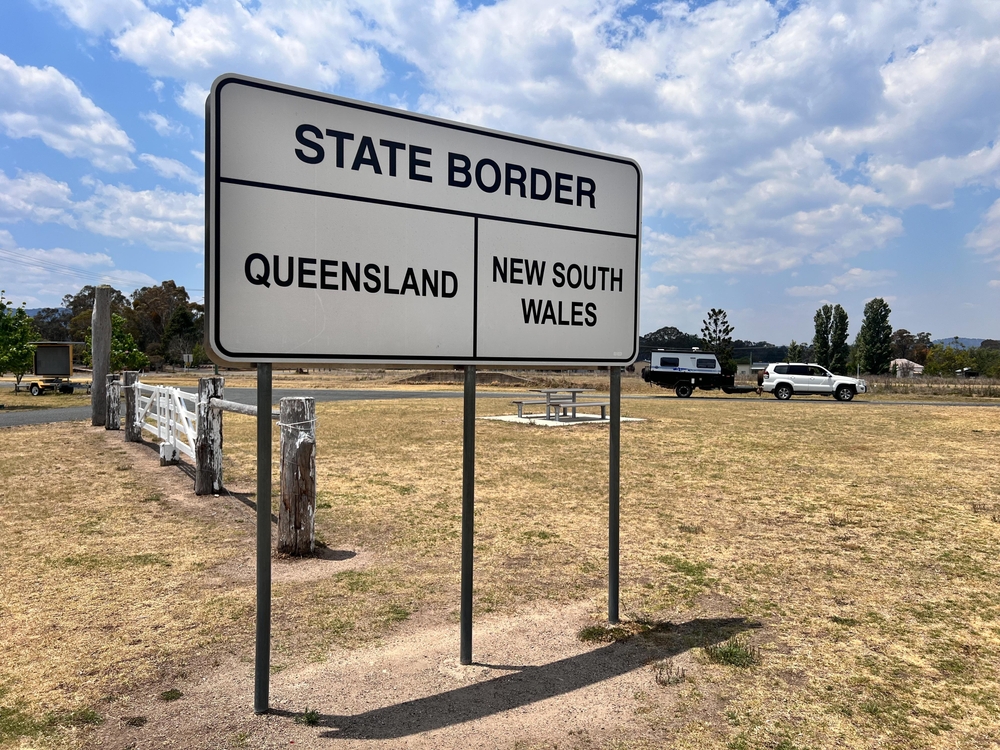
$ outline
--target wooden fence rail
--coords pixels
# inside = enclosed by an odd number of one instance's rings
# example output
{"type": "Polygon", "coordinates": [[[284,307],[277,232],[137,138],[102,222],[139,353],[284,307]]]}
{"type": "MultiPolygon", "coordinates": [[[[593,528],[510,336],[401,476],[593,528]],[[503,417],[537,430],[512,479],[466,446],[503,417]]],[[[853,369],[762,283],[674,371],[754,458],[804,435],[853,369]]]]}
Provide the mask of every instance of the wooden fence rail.
{"type": "MultiPolygon", "coordinates": [[[[107,375],[107,429],[118,429],[121,396],[125,406],[125,441],[141,443],[143,431],[159,440],[160,465],[177,463],[182,453],[195,461],[195,494],[200,495],[218,495],[223,489],[223,413],[227,411],[257,417],[257,407],[227,400],[224,396],[224,377],[200,378],[197,396],[175,388],[145,384],[138,380],[138,373],[126,371],[120,384],[117,375],[107,375]]],[[[315,398],[281,398],[279,411],[272,411],[269,418],[277,420],[280,427],[280,475],[281,489],[278,519],[278,551],[289,555],[308,555],[314,550],[315,534],[316,474],[315,398]]]]}

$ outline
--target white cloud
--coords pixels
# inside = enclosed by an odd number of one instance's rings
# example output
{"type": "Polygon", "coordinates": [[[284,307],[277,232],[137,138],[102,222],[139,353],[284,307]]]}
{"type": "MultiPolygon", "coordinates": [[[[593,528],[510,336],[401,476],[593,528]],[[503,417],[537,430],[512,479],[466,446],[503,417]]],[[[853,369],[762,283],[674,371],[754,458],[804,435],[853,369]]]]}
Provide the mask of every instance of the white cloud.
{"type": "Polygon", "coordinates": [[[786,289],[786,293],[791,296],[802,297],[823,297],[858,288],[876,286],[896,276],[896,272],[891,270],[868,270],[855,267],[832,279],[829,283],[821,285],[791,287],[786,289]]]}
{"type": "Polygon", "coordinates": [[[37,173],[21,174],[11,179],[0,169],[0,221],[11,223],[27,220],[39,223],[60,223],[97,234],[143,244],[158,250],[185,250],[199,252],[203,250],[204,224],[204,194],[170,192],[158,187],[153,190],[136,190],[126,185],[108,185],[89,176],[81,182],[91,193],[83,200],[74,200],[68,185],[37,173]]]}
{"type": "Polygon", "coordinates": [[[187,136],[191,135],[190,130],[184,125],[155,111],[150,111],[139,114],[141,118],[150,124],[161,137],[187,136]]]}
{"type": "Polygon", "coordinates": [[[70,211],[73,202],[69,186],[40,173],[22,173],[12,179],[0,170],[0,221],[13,223],[26,220],[42,223],[47,222],[74,225],[74,220],[70,211]]]}
{"type": "MultiPolygon", "coordinates": [[[[48,0],[49,4],[61,8],[71,22],[90,33],[109,36],[118,54],[160,78],[168,77],[185,83],[178,102],[191,113],[203,114],[208,85],[219,74],[229,70],[329,90],[348,83],[361,91],[371,91],[384,82],[384,71],[373,43],[365,3],[328,0],[306,3],[265,0],[254,4],[218,2],[171,4],[173,18],[156,11],[156,3],[144,3],[139,0],[112,0],[97,2],[82,0],[48,0]]],[[[390,5],[376,10],[392,14],[398,10],[390,5]]]]}
{"type": "Polygon", "coordinates": [[[653,330],[663,325],[662,321],[676,321],[688,318],[692,314],[703,312],[701,297],[686,300],[678,295],[678,287],[674,285],[653,284],[648,273],[642,273],[640,284],[640,307],[641,313],[640,330],[648,331],[653,330]]]}
{"type": "Polygon", "coordinates": [[[989,260],[994,261],[1000,260],[1000,200],[996,200],[985,213],[981,222],[973,231],[966,236],[966,245],[977,252],[990,256],[989,260]]]}
{"type": "MultiPolygon", "coordinates": [[[[439,115],[636,157],[644,169],[646,224],[656,229],[659,216],[676,217],[694,228],[686,237],[647,229],[645,250],[651,269],[662,272],[775,272],[810,263],[842,263],[903,233],[900,211],[916,204],[948,206],[956,188],[971,185],[1000,186],[1000,102],[994,82],[1000,78],[1000,3],[987,1],[878,0],[862,3],[820,0],[789,7],[765,0],[733,0],[696,4],[674,0],[648,5],[643,18],[628,0],[566,0],[554,5],[532,0],[504,0],[470,9],[453,0],[349,0],[155,3],[136,0],[48,0],[88,33],[107,37],[121,57],[177,84],[177,102],[199,116],[213,76],[231,69],[310,87],[393,99],[397,74],[386,53],[404,62],[424,87],[410,86],[397,104],[439,115]]],[[[988,227],[969,239],[971,248],[988,241],[988,227]]]]}
{"type": "Polygon", "coordinates": [[[53,67],[19,66],[7,56],[0,54],[0,126],[9,138],[39,138],[48,146],[67,156],[88,159],[96,168],[116,172],[135,168],[128,155],[135,150],[132,141],[111,116],[83,94],[75,83],[53,67]]]}
{"type": "Polygon", "coordinates": [[[74,209],[82,227],[97,234],[145,244],[157,250],[185,250],[199,252],[203,250],[204,234],[204,196],[191,193],[176,193],[157,188],[153,190],[137,190],[121,185],[109,185],[90,178],[84,183],[93,189],[92,196],[74,205],[74,209]]]}
{"type": "Polygon", "coordinates": [[[160,157],[150,154],[142,154],[139,158],[142,162],[147,164],[161,176],[170,179],[178,179],[197,186],[204,185],[203,175],[197,173],[188,166],[177,160],[166,157],[160,157]]]}
{"type": "Polygon", "coordinates": [[[202,151],[192,150],[190,153],[198,160],[204,164],[205,160],[205,153],[202,151]]]}
{"type": "Polygon", "coordinates": [[[1000,288],[1000,280],[990,280],[987,285],[991,288],[1000,288]]]}
{"type": "Polygon", "coordinates": [[[831,284],[817,286],[797,286],[786,289],[787,293],[792,296],[811,297],[822,297],[826,295],[831,295],[837,293],[838,288],[831,284]]]}
{"type": "Polygon", "coordinates": [[[209,93],[209,89],[195,83],[190,82],[185,84],[182,91],[176,98],[177,103],[183,108],[193,114],[204,117],[206,100],[209,93]]]}
{"type": "Polygon", "coordinates": [[[31,306],[57,306],[64,295],[77,292],[83,284],[107,283],[127,293],[133,289],[158,282],[142,272],[116,268],[112,258],[105,253],[85,253],[59,247],[48,249],[19,247],[9,231],[0,230],[0,275],[10,298],[18,304],[24,302],[31,306]]]}
{"type": "Polygon", "coordinates": [[[887,280],[896,276],[896,272],[892,270],[868,270],[860,268],[851,268],[845,273],[832,279],[830,283],[843,290],[849,290],[854,288],[875,286],[884,282],[887,280]]]}

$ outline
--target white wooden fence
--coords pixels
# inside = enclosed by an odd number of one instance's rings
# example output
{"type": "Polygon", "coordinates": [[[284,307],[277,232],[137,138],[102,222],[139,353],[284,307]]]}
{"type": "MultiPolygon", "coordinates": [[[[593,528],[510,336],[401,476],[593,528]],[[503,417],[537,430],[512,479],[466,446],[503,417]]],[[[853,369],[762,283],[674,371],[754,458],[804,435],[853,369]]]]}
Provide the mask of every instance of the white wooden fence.
{"type": "MultiPolygon", "coordinates": [[[[257,407],[223,399],[224,379],[220,377],[201,378],[197,395],[174,387],[152,385],[139,381],[136,372],[125,372],[123,385],[115,374],[107,377],[108,413],[105,429],[117,429],[119,425],[119,394],[125,397],[125,441],[141,442],[144,432],[158,441],[161,466],[178,463],[182,452],[195,463],[195,493],[199,495],[217,494],[223,489],[222,480],[223,412],[228,411],[257,416],[257,407]]],[[[279,412],[270,412],[271,419],[279,420],[281,453],[280,469],[281,495],[278,518],[278,551],[294,555],[313,553],[315,536],[316,473],[315,468],[315,398],[281,398],[279,412]]]]}

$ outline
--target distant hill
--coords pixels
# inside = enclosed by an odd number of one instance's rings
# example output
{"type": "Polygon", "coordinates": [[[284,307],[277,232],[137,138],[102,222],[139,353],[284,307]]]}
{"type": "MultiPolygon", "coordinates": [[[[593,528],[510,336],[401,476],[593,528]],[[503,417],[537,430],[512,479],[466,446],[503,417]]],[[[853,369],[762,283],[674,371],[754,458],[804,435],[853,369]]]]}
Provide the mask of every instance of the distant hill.
{"type": "Polygon", "coordinates": [[[950,338],[942,338],[931,341],[932,343],[937,344],[951,345],[955,343],[957,338],[958,343],[967,348],[978,348],[985,339],[981,338],[955,337],[950,338]]]}

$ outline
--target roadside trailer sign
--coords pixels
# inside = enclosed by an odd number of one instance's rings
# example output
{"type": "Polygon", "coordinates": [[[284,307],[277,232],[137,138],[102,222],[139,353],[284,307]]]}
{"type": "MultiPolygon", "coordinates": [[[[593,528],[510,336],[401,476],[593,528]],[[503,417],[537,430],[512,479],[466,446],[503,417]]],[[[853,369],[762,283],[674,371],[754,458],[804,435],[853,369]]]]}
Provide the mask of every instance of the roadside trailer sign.
{"type": "Polygon", "coordinates": [[[207,175],[206,297],[208,349],[219,363],[356,363],[622,366],[633,362],[637,353],[641,171],[633,160],[536,140],[235,75],[223,75],[214,82],[207,104],[207,175]]]}

